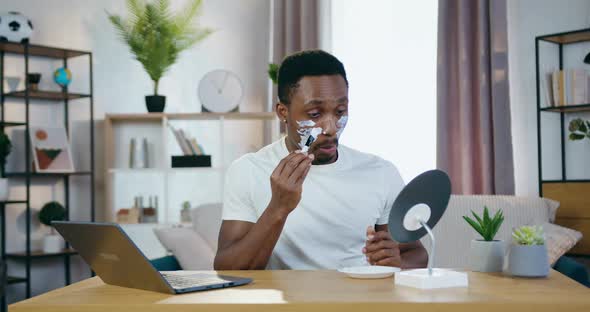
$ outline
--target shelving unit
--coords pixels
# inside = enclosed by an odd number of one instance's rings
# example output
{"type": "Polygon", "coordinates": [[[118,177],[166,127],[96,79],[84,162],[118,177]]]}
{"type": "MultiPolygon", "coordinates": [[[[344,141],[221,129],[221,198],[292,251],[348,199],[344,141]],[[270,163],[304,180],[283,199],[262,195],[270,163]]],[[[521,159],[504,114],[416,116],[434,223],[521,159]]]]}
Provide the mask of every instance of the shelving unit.
{"type": "MultiPolygon", "coordinates": [[[[572,255],[588,257],[590,253],[590,197],[586,194],[590,194],[590,179],[570,178],[567,172],[568,165],[566,159],[567,126],[564,118],[570,114],[590,112],[590,104],[558,106],[550,106],[542,103],[541,87],[540,46],[543,41],[552,44],[557,48],[558,65],[560,70],[564,69],[564,49],[568,46],[576,45],[581,43],[590,42],[590,28],[573,31],[539,36],[535,38],[536,89],[538,161],[538,181],[539,195],[559,201],[560,207],[557,212],[556,223],[568,227],[578,230],[584,234],[582,241],[571,251],[572,255]],[[559,114],[559,148],[561,160],[559,164],[561,177],[557,179],[545,179],[543,175],[543,147],[544,142],[542,132],[544,126],[542,114],[559,114]]],[[[581,57],[579,63],[583,64],[581,57]]]]}
{"type": "MultiPolygon", "coordinates": [[[[130,208],[134,194],[132,190],[135,183],[144,183],[145,187],[136,187],[142,190],[148,189],[149,195],[159,195],[159,204],[158,221],[165,224],[178,223],[179,219],[171,207],[173,201],[178,201],[182,194],[174,193],[173,179],[181,179],[183,188],[190,184],[195,189],[207,194],[209,198],[220,200],[223,192],[223,180],[224,174],[231,161],[242,154],[231,155],[227,150],[236,146],[226,140],[230,135],[238,136],[242,134],[227,130],[228,124],[242,122],[271,123],[270,142],[279,138],[279,123],[275,113],[161,113],[139,114],[118,114],[105,116],[105,175],[106,207],[105,216],[108,221],[114,222],[118,210],[122,208],[130,208]],[[175,139],[167,123],[180,123],[179,129],[187,126],[204,127],[196,136],[200,143],[206,137],[204,148],[210,150],[212,157],[212,167],[182,168],[171,168],[170,156],[181,154],[175,139]],[[150,168],[134,169],[128,167],[129,139],[137,134],[148,137],[152,145],[153,164],[150,168]],[[129,203],[126,207],[121,202],[129,203]],[[127,181],[119,184],[119,180],[127,181]],[[125,187],[122,191],[118,186],[125,187]],[[121,201],[121,196],[127,197],[121,201]]],[[[264,137],[263,133],[255,133],[256,140],[264,137]]],[[[260,141],[260,146],[268,143],[260,141]]],[[[248,144],[245,138],[243,144],[248,144]]]]}
{"type": "MultiPolygon", "coordinates": [[[[20,277],[8,276],[8,284],[25,283],[26,298],[31,297],[31,268],[33,260],[47,258],[64,258],[65,284],[70,284],[70,257],[77,253],[68,247],[59,253],[46,253],[31,249],[31,197],[33,180],[46,178],[53,179],[62,179],[64,186],[64,206],[67,212],[66,219],[70,219],[70,176],[88,176],[90,180],[90,218],[93,222],[95,218],[94,195],[94,127],[92,71],[92,52],[36,45],[7,42],[0,42],[0,105],[1,109],[0,130],[4,131],[5,127],[19,127],[24,128],[24,142],[12,142],[13,145],[24,144],[25,148],[24,163],[25,171],[13,172],[5,172],[3,164],[1,169],[4,178],[24,179],[26,190],[25,199],[0,202],[1,242],[1,255],[3,260],[23,261],[25,265],[25,275],[20,277]],[[70,132],[69,105],[82,105],[86,103],[70,102],[79,99],[87,99],[90,116],[89,120],[90,170],[70,173],[37,173],[32,170],[31,146],[29,138],[30,120],[30,107],[35,99],[59,103],[63,103],[64,119],[64,126],[69,138],[70,132]],[[64,68],[68,68],[68,59],[83,56],[88,57],[88,66],[89,80],[88,93],[75,93],[69,92],[67,86],[60,91],[30,90],[26,77],[29,72],[29,63],[32,58],[43,58],[50,61],[61,60],[64,68]],[[26,209],[26,237],[24,251],[6,253],[6,215],[5,210],[7,205],[24,205],[26,209]],[[24,59],[24,73],[25,89],[11,92],[5,92],[4,87],[5,65],[5,54],[20,56],[24,59]],[[19,102],[12,105],[25,105],[25,121],[5,121],[5,109],[7,98],[19,102]]],[[[1,298],[4,303],[5,298],[1,298]]]]}

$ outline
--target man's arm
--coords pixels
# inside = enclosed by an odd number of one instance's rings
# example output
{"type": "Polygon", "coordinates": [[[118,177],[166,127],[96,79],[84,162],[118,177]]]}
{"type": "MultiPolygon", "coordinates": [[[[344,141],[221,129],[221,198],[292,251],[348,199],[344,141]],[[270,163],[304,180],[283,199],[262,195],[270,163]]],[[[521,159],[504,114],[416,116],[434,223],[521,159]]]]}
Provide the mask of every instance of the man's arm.
{"type": "Polygon", "coordinates": [[[270,178],[272,195],[270,202],[261,217],[254,223],[243,221],[224,220],[220,230],[217,253],[214,262],[214,270],[223,270],[265,269],[283,228],[289,213],[296,208],[301,198],[302,186],[314,158],[313,154],[308,155],[303,153],[292,153],[283,159],[275,169],[270,178]]]}
{"type": "Polygon", "coordinates": [[[241,270],[245,269],[260,270],[265,269],[269,259],[281,233],[287,217],[273,213],[273,209],[267,209],[257,222],[253,223],[242,221],[224,220],[222,223],[219,238],[218,250],[215,258],[214,265],[214,270],[241,270]]]}
{"type": "Polygon", "coordinates": [[[420,241],[408,243],[399,243],[392,240],[388,230],[388,225],[376,225],[373,231],[367,230],[367,243],[363,251],[366,254],[368,262],[374,265],[395,266],[405,269],[414,268],[422,268],[427,266],[428,260],[428,254],[420,241]]]}

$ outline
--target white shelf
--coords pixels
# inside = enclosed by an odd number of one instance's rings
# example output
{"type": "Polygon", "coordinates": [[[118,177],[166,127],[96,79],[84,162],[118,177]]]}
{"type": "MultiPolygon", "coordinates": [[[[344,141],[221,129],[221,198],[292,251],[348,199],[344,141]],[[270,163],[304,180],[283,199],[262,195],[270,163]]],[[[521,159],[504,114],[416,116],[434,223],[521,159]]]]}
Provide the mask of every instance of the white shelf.
{"type": "MultiPolygon", "coordinates": [[[[158,221],[165,224],[179,222],[183,201],[189,201],[193,206],[221,202],[223,198],[225,173],[232,162],[244,154],[255,151],[267,144],[276,141],[280,136],[280,122],[274,112],[245,113],[166,113],[132,114],[107,114],[104,121],[105,155],[105,190],[107,196],[105,208],[105,217],[107,221],[115,222],[117,210],[131,207],[135,196],[158,196],[159,202],[158,221]],[[182,153],[170,128],[170,124],[197,139],[211,157],[212,167],[170,168],[170,156],[182,153]],[[148,142],[148,158],[153,168],[137,169],[128,168],[130,138],[145,138],[148,142]]],[[[149,227],[155,225],[141,225],[137,227],[149,227]]]]}
{"type": "Polygon", "coordinates": [[[246,112],[244,113],[161,113],[139,114],[107,114],[106,118],[113,122],[159,122],[164,119],[169,120],[246,120],[278,120],[278,118],[274,112],[246,112]]]}
{"type": "Polygon", "coordinates": [[[225,171],[227,168],[209,167],[193,167],[189,168],[144,168],[140,169],[130,168],[112,168],[108,170],[109,173],[114,174],[137,173],[169,173],[188,172],[192,172],[215,171],[225,171]]]}

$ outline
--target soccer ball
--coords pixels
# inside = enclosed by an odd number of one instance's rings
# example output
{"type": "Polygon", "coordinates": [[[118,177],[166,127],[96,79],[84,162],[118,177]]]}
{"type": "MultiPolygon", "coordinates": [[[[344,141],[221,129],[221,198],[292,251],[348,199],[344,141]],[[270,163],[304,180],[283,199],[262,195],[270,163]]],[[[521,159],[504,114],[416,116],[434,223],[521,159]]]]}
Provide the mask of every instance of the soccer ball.
{"type": "Polygon", "coordinates": [[[25,43],[29,43],[29,38],[33,31],[33,26],[31,21],[25,16],[17,12],[10,12],[6,13],[0,14],[0,41],[7,41],[25,43]]]}

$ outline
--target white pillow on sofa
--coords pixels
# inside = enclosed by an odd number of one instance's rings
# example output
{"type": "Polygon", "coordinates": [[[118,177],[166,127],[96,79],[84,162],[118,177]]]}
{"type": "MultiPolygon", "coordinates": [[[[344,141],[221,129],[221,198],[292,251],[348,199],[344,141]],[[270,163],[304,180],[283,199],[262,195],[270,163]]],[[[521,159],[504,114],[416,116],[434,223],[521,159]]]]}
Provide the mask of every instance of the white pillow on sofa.
{"type": "Polygon", "coordinates": [[[197,206],[191,210],[191,218],[194,230],[204,239],[214,252],[216,252],[218,247],[218,237],[222,221],[222,203],[211,203],[197,206]]]}
{"type": "MultiPolygon", "coordinates": [[[[496,195],[452,195],[448,207],[440,221],[433,230],[437,240],[435,265],[439,267],[452,268],[469,268],[470,243],[474,239],[481,239],[478,233],[463,220],[462,216],[471,216],[471,210],[481,216],[485,205],[493,215],[498,209],[502,209],[505,219],[495,239],[504,240],[508,245],[511,241],[511,233],[513,228],[524,225],[541,225],[554,220],[559,203],[553,200],[535,197],[523,197],[496,195]]],[[[420,240],[427,247],[430,243],[430,239],[426,236],[420,240]]]]}
{"type": "Polygon", "coordinates": [[[215,253],[203,238],[190,227],[168,227],[166,228],[155,228],[154,232],[164,247],[175,256],[183,270],[213,270],[213,264],[215,253]]]}
{"type": "Polygon", "coordinates": [[[583,236],[581,232],[551,223],[542,224],[545,236],[545,243],[548,251],[549,263],[553,266],[557,260],[575,246],[580,241],[583,236]]]}

